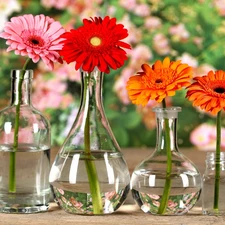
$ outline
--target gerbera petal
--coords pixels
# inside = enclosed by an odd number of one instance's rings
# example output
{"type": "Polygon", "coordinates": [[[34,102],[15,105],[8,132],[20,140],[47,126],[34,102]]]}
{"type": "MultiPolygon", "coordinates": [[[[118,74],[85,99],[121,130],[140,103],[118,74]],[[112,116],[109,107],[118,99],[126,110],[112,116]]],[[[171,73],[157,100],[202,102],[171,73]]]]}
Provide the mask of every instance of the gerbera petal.
{"type": "Polygon", "coordinates": [[[167,57],[163,60],[163,66],[164,68],[168,68],[170,64],[170,59],[171,58],[167,57]]]}
{"type": "Polygon", "coordinates": [[[191,101],[193,101],[193,106],[198,106],[204,110],[212,113],[215,114],[221,110],[225,107],[225,72],[221,70],[213,72],[214,71],[209,71],[207,75],[193,79],[197,82],[195,82],[189,86],[188,87],[188,91],[186,97],[191,101]]]}
{"type": "Polygon", "coordinates": [[[154,70],[161,69],[163,66],[161,61],[159,60],[157,60],[153,66],[154,70]]]}

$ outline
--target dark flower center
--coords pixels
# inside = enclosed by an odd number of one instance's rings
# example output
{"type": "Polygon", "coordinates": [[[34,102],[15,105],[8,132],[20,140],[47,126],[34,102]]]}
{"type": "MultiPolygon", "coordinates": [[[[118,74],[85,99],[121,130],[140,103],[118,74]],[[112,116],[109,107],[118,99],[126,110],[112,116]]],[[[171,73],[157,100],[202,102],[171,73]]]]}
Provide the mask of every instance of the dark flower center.
{"type": "Polygon", "coordinates": [[[160,79],[156,79],[155,82],[157,84],[163,83],[164,82],[160,79]]]}
{"type": "Polygon", "coordinates": [[[28,40],[29,45],[33,46],[34,47],[43,47],[44,45],[44,41],[40,36],[34,35],[32,36],[30,36],[28,40]]]}
{"type": "Polygon", "coordinates": [[[31,42],[32,44],[37,45],[39,44],[39,41],[35,39],[32,39],[31,42]]]}
{"type": "Polygon", "coordinates": [[[221,87],[218,87],[214,89],[215,92],[221,94],[225,93],[225,88],[221,87]]]}

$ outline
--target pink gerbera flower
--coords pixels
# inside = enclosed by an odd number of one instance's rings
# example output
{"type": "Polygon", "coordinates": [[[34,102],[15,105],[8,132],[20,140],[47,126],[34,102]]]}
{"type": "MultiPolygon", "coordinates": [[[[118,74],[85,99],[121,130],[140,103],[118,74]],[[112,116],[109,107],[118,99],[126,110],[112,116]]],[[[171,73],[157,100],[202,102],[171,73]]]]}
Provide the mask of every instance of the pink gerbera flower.
{"type": "Polygon", "coordinates": [[[10,22],[6,23],[4,30],[0,35],[1,38],[7,39],[6,44],[10,46],[6,50],[10,51],[14,50],[17,55],[27,56],[32,59],[34,63],[38,62],[41,58],[47,66],[52,70],[54,66],[53,62],[57,61],[62,62],[58,51],[62,49],[62,45],[60,42],[64,39],[59,36],[65,32],[65,31],[61,24],[48,16],[40,15],[34,16],[30,14],[29,15],[25,15],[11,18],[10,22]]]}

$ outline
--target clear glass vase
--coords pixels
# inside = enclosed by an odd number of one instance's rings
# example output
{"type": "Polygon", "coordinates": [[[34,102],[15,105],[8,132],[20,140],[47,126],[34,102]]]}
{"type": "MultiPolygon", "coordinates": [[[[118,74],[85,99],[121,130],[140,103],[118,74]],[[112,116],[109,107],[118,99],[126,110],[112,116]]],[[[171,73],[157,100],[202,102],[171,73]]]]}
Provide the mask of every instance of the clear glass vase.
{"type": "Polygon", "coordinates": [[[208,152],[206,158],[206,167],[205,171],[203,175],[202,199],[202,210],[203,214],[208,215],[217,215],[217,216],[221,215],[225,216],[225,153],[223,152],[220,153],[220,159],[216,159],[216,153],[214,152],[208,152]],[[216,166],[219,166],[218,185],[216,189],[216,166]]]}
{"type": "Polygon", "coordinates": [[[50,128],[48,120],[37,110],[31,105],[31,90],[33,71],[31,70],[12,70],[11,75],[12,80],[11,91],[11,104],[0,112],[0,212],[9,213],[28,213],[43,212],[48,210],[48,206],[51,195],[50,186],[48,180],[50,165],[49,155],[50,147],[50,128]]]}
{"type": "Polygon", "coordinates": [[[135,168],[131,178],[131,189],[133,197],[143,212],[160,215],[181,215],[188,212],[195,204],[200,196],[201,188],[201,177],[199,172],[192,162],[185,157],[178,149],[176,137],[177,121],[178,112],[182,109],[178,107],[173,107],[171,108],[154,108],[157,120],[157,139],[155,151],[135,168]]]}
{"type": "Polygon", "coordinates": [[[49,180],[53,187],[56,199],[61,208],[70,213],[81,214],[99,214],[97,215],[112,213],[118,209],[124,202],[129,191],[129,187],[130,177],[127,165],[111,130],[105,115],[102,103],[102,91],[103,73],[96,69],[90,73],[81,71],[82,81],[82,91],[80,108],[74,123],[51,168],[49,180]]]}

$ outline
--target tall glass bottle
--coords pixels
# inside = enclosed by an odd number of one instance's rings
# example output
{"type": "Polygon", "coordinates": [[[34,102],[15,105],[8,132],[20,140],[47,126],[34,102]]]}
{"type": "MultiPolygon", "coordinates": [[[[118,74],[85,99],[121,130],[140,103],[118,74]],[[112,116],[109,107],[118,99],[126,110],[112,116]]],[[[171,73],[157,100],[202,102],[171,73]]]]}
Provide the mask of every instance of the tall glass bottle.
{"type": "Polygon", "coordinates": [[[185,157],[178,149],[177,142],[177,116],[181,109],[180,107],[173,107],[171,108],[155,108],[154,110],[156,114],[157,122],[157,141],[155,151],[138,165],[133,172],[131,180],[131,189],[133,197],[142,210],[146,213],[165,215],[180,215],[189,211],[196,203],[199,197],[201,189],[201,177],[199,172],[192,162],[185,157]]]}
{"type": "Polygon", "coordinates": [[[111,130],[105,115],[102,103],[102,91],[103,73],[96,69],[90,73],[81,71],[82,81],[82,88],[81,103],[79,111],[74,123],[68,135],[51,168],[49,180],[53,187],[58,203],[66,212],[78,214],[105,214],[112,213],[118,209],[124,202],[129,191],[129,184],[130,178],[128,168],[118,145],[111,130]]]}
{"type": "Polygon", "coordinates": [[[50,126],[48,120],[37,110],[32,106],[31,99],[31,91],[33,74],[33,70],[11,70],[11,77],[12,81],[11,86],[11,104],[0,112],[0,212],[11,213],[31,213],[47,211],[51,192],[48,178],[50,167],[49,153],[50,149],[50,126]]]}

